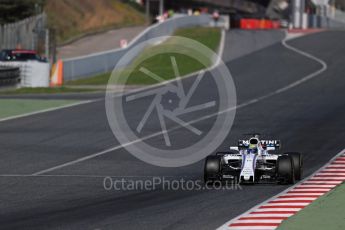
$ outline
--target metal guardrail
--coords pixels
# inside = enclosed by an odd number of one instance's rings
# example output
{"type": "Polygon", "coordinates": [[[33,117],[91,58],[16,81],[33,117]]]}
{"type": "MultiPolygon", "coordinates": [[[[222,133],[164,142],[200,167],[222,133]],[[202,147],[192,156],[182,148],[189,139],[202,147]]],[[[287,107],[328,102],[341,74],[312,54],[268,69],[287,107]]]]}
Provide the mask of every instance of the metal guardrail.
{"type": "Polygon", "coordinates": [[[311,28],[319,28],[338,29],[345,29],[345,22],[334,20],[336,19],[324,16],[314,15],[309,15],[308,22],[308,27],[311,28]]]}
{"type": "MultiPolygon", "coordinates": [[[[64,59],[63,62],[64,66],[63,71],[64,81],[86,78],[95,75],[109,72],[113,70],[117,63],[126,52],[134,46],[140,43],[156,37],[163,36],[169,36],[178,28],[188,27],[192,26],[211,25],[213,21],[211,15],[205,14],[206,15],[194,16],[180,16],[169,19],[165,22],[156,24],[148,28],[139,35],[129,44],[127,48],[121,49],[116,49],[104,52],[97,53],[74,58],[64,59]]],[[[225,25],[224,18],[218,24],[224,23],[225,25]]]]}
{"type": "Polygon", "coordinates": [[[43,13],[38,15],[27,18],[18,22],[0,25],[0,49],[14,49],[18,47],[35,50],[37,47],[37,41],[42,34],[41,31],[45,29],[46,19],[46,15],[43,13]]]}
{"type": "Polygon", "coordinates": [[[20,81],[20,68],[18,67],[8,67],[0,66],[0,87],[2,86],[15,85],[19,83],[20,81]]]}
{"type": "Polygon", "coordinates": [[[335,19],[333,20],[341,22],[345,23],[345,12],[337,9],[335,9],[333,15],[330,15],[330,18],[335,19]]]}
{"type": "Polygon", "coordinates": [[[323,17],[321,20],[321,28],[338,29],[345,29],[345,22],[339,21],[335,19],[326,17],[323,17]]]}

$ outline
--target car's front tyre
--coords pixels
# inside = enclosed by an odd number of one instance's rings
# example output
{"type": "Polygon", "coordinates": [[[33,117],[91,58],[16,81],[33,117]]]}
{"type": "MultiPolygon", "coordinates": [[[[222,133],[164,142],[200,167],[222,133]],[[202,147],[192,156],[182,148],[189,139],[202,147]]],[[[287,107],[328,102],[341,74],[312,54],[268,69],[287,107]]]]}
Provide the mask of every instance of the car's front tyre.
{"type": "Polygon", "coordinates": [[[287,155],[283,155],[278,157],[277,164],[276,169],[277,167],[277,173],[278,183],[283,184],[294,184],[295,182],[294,168],[293,164],[293,160],[291,156],[287,155]]]}
{"type": "Polygon", "coordinates": [[[285,154],[288,155],[292,158],[294,169],[294,173],[296,181],[297,180],[301,180],[302,178],[303,168],[303,162],[302,155],[300,153],[296,152],[289,152],[285,154]]]}
{"type": "Polygon", "coordinates": [[[211,156],[206,157],[204,169],[204,182],[207,183],[213,182],[219,180],[220,180],[221,168],[221,159],[219,156],[213,155],[209,155],[211,156]]]}

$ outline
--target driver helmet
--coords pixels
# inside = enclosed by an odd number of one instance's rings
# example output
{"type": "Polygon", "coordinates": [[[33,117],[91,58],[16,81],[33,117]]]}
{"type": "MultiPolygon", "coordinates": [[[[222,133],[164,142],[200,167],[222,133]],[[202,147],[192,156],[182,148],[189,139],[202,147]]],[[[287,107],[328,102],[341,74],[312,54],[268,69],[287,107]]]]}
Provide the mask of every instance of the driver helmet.
{"type": "Polygon", "coordinates": [[[258,153],[258,148],[259,142],[257,138],[251,138],[249,141],[249,143],[248,152],[253,153],[258,153]]]}

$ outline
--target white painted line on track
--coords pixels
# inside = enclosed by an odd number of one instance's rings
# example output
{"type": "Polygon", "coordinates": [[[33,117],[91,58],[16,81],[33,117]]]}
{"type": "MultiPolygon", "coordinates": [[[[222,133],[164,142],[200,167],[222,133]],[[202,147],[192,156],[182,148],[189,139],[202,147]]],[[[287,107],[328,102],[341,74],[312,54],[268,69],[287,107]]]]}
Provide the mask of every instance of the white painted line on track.
{"type": "Polygon", "coordinates": [[[317,198],[307,197],[298,197],[294,198],[278,198],[273,201],[291,201],[306,200],[311,200],[311,201],[316,199],[317,198]]]}
{"type": "Polygon", "coordinates": [[[320,188],[316,189],[312,188],[314,189],[302,188],[295,189],[297,188],[294,189],[290,191],[301,191],[306,192],[311,191],[316,192],[314,191],[323,192],[327,192],[331,190],[330,188],[320,188]]]}
{"type": "MultiPolygon", "coordinates": [[[[73,103],[68,105],[51,108],[23,114],[0,119],[0,122],[26,117],[43,113],[49,112],[66,108],[73,107],[81,105],[95,102],[104,100],[104,98],[100,99],[88,100],[84,100],[80,102],[73,103]]],[[[173,79],[162,82],[148,86],[144,86],[137,89],[127,90],[129,91],[124,92],[120,92],[115,95],[117,97],[142,91],[148,90],[154,88],[164,85],[168,84],[177,80],[179,79],[174,78],[176,79],[173,79]]],[[[221,35],[220,45],[218,51],[218,57],[215,63],[211,66],[205,69],[204,71],[209,71],[217,67],[220,63],[221,62],[224,50],[225,42],[225,30],[222,30],[221,35]]],[[[185,79],[194,76],[201,71],[196,71],[194,72],[186,75],[181,79],[185,79]]]]}
{"type": "MultiPolygon", "coordinates": [[[[286,48],[298,53],[299,54],[314,60],[322,65],[322,68],[298,80],[272,92],[254,99],[248,101],[233,107],[208,115],[202,117],[191,121],[185,124],[188,125],[208,119],[237,109],[243,108],[261,101],[289,90],[307,81],[316,77],[322,73],[327,70],[327,64],[322,60],[314,56],[303,51],[297,49],[287,44],[285,39],[281,42],[286,48]]],[[[108,153],[139,142],[146,140],[150,138],[155,137],[164,133],[165,132],[161,131],[137,140],[120,145],[104,150],[100,152],[96,153],[80,158],[76,159],[72,161],[39,171],[33,173],[32,175],[39,175],[69,166],[91,159],[108,153]]],[[[181,127],[182,126],[175,127],[166,131],[169,132],[176,129],[181,127]]],[[[217,63],[220,63],[220,59],[218,59],[217,63]]],[[[224,48],[219,51],[222,53],[224,48]]],[[[222,38],[225,34],[222,33],[222,38]]],[[[169,81],[163,83],[167,84],[169,81]]],[[[222,40],[226,40],[223,37],[222,40]]],[[[151,86],[156,87],[157,85],[151,86]]]]}
{"type": "Polygon", "coordinates": [[[265,204],[265,207],[278,206],[276,207],[281,206],[289,206],[287,205],[294,206],[305,206],[311,203],[309,202],[302,202],[296,201],[292,202],[288,201],[284,201],[284,203],[269,203],[265,204]]]}
{"type": "Polygon", "coordinates": [[[341,173],[337,172],[333,173],[328,172],[324,172],[324,169],[323,171],[317,174],[316,176],[345,176],[345,173],[341,173]]]}
{"type": "Polygon", "coordinates": [[[303,199],[302,198],[294,200],[290,199],[289,200],[285,199],[278,198],[272,201],[268,202],[268,204],[291,204],[296,205],[298,203],[310,203],[311,200],[303,199]]]}
{"type": "Polygon", "coordinates": [[[334,178],[335,179],[331,178],[327,178],[323,177],[323,178],[318,177],[314,177],[308,180],[311,182],[319,182],[330,183],[334,182],[332,183],[341,183],[343,180],[344,179],[334,178]]]}
{"type": "Polygon", "coordinates": [[[337,182],[333,181],[307,181],[303,183],[308,184],[329,184],[334,185],[338,185],[343,181],[335,181],[337,182]]]}
{"type": "Polygon", "coordinates": [[[273,220],[286,219],[286,217],[261,217],[249,216],[247,217],[243,217],[238,220],[255,220],[253,219],[261,220],[259,219],[264,220],[272,219],[273,220]]]}
{"type": "MultiPolygon", "coordinates": [[[[114,178],[152,178],[157,176],[152,175],[148,175],[144,176],[140,175],[129,175],[131,176],[125,175],[94,175],[84,174],[86,175],[80,174],[43,174],[39,175],[25,174],[0,174],[0,177],[26,177],[30,178],[41,177],[72,177],[91,178],[107,178],[105,177],[114,178]]],[[[169,178],[173,178],[176,176],[170,175],[164,175],[162,177],[169,178]]]]}
{"type": "MultiPolygon", "coordinates": [[[[340,183],[339,181],[334,181],[316,180],[314,176],[321,171],[331,164],[337,157],[345,155],[344,149],[334,157],[324,166],[315,172],[307,178],[292,186],[280,193],[272,197],[252,208],[246,212],[232,219],[224,224],[218,228],[218,230],[237,229],[236,221],[241,217],[249,216],[253,213],[257,213],[263,210],[270,210],[266,207],[270,207],[267,204],[271,201],[282,198],[292,198],[296,196],[300,198],[309,196],[314,198],[316,196],[322,195],[327,192],[315,193],[306,193],[303,191],[292,191],[291,193],[291,188],[297,187],[301,185],[312,184],[314,185],[319,183],[323,185],[329,183],[333,185],[336,185],[340,183]]],[[[323,65],[321,69],[303,78],[298,81],[293,83],[288,86],[276,91],[277,92],[281,92],[285,91],[317,76],[327,70],[327,64],[322,60],[312,55],[291,46],[286,43],[287,39],[282,41],[282,43],[286,48],[296,52],[317,62],[323,65]]],[[[243,229],[252,229],[251,226],[243,226],[243,229]]],[[[276,208],[271,210],[272,211],[276,210],[283,211],[286,209],[280,209],[276,208]]],[[[279,226],[276,226],[271,229],[274,229],[279,226]]],[[[298,211],[301,209],[296,209],[294,210],[298,211]]],[[[259,227],[258,225],[254,227],[259,227]]]]}
{"type": "Polygon", "coordinates": [[[280,213],[274,214],[275,213],[267,214],[263,214],[258,213],[254,214],[248,214],[248,217],[280,217],[282,218],[289,217],[293,215],[295,214],[282,213],[278,214],[280,213]]]}
{"type": "Polygon", "coordinates": [[[314,192],[312,193],[327,191],[330,189],[326,188],[320,188],[316,189],[312,188],[314,189],[302,188],[298,188],[295,187],[289,191],[292,192],[301,193],[302,191],[305,192],[314,192]]]}
{"type": "Polygon", "coordinates": [[[271,219],[267,218],[269,219],[261,219],[259,220],[255,219],[237,220],[236,223],[280,223],[285,219],[281,218],[283,219],[271,219]]]}
{"type": "Polygon", "coordinates": [[[332,188],[336,186],[337,185],[321,185],[323,184],[315,185],[310,185],[306,184],[304,185],[300,185],[297,187],[302,188],[308,188],[312,187],[312,188],[316,186],[318,188],[324,188],[322,187],[327,188],[332,188]]]}
{"type": "Polygon", "coordinates": [[[325,169],[334,169],[332,168],[338,169],[345,170],[345,164],[344,166],[334,165],[330,165],[325,169]]]}
{"type": "Polygon", "coordinates": [[[327,168],[329,169],[325,169],[321,172],[319,173],[345,173],[345,169],[337,169],[327,168]]]}
{"type": "Polygon", "coordinates": [[[294,190],[298,190],[298,191],[302,190],[306,190],[310,191],[313,190],[317,189],[315,190],[325,189],[329,189],[335,186],[332,185],[331,187],[314,186],[310,186],[300,185],[296,187],[294,187],[294,190]]]}
{"type": "MultiPolygon", "coordinates": [[[[279,208],[275,207],[277,208],[272,207],[272,208],[267,207],[261,208],[264,206],[262,206],[258,209],[254,211],[257,212],[262,212],[275,211],[279,212],[280,211],[292,211],[296,212],[301,210],[303,208],[301,207],[294,208],[292,207],[285,208],[283,207],[279,208]]],[[[236,221],[235,219],[234,221],[236,221]]]]}
{"type": "MultiPolygon", "coordinates": [[[[47,109],[40,110],[33,112],[17,115],[4,118],[0,119],[0,122],[8,121],[11,120],[26,117],[39,114],[44,113],[50,112],[62,109],[68,108],[85,104],[91,103],[96,101],[98,100],[84,100],[86,101],[82,101],[65,105],[51,108],[47,109]]],[[[38,100],[40,100],[39,98],[38,100]]],[[[59,100],[58,98],[57,100],[59,100]]]]}
{"type": "Polygon", "coordinates": [[[300,195],[306,196],[310,195],[311,196],[317,195],[320,196],[324,194],[325,192],[312,193],[308,192],[294,193],[287,192],[286,194],[290,196],[302,196],[300,195]]]}
{"type": "Polygon", "coordinates": [[[231,229],[236,230],[267,230],[274,229],[277,227],[271,226],[257,226],[249,227],[245,227],[237,226],[239,227],[234,227],[231,229]]]}
{"type": "Polygon", "coordinates": [[[277,224],[271,223],[261,223],[259,226],[259,223],[255,224],[253,222],[253,226],[244,226],[242,225],[247,225],[249,224],[244,224],[238,223],[238,226],[230,228],[232,229],[230,230],[268,230],[275,229],[278,224],[279,226],[278,222],[277,224]]]}

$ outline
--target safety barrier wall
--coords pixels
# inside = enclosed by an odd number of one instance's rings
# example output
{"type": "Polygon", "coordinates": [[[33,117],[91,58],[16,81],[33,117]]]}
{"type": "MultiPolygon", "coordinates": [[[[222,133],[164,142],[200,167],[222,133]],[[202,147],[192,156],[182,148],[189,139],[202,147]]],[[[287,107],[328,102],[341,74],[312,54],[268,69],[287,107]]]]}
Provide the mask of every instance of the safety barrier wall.
{"type": "Polygon", "coordinates": [[[341,22],[345,23],[345,12],[337,9],[334,9],[334,12],[330,14],[330,18],[335,19],[333,20],[341,22]]]}
{"type": "Polygon", "coordinates": [[[156,24],[148,28],[144,31],[129,44],[127,48],[121,49],[117,49],[93,54],[74,58],[64,59],[63,62],[63,73],[64,81],[86,78],[90,76],[98,74],[105,73],[112,71],[117,63],[126,52],[131,48],[136,45],[140,43],[156,37],[163,36],[169,36],[178,28],[203,25],[208,25],[212,23],[212,17],[206,13],[205,15],[195,16],[180,16],[169,19],[162,23],[156,24]]]}
{"type": "Polygon", "coordinates": [[[2,86],[15,85],[19,84],[20,80],[20,69],[17,67],[12,67],[0,66],[0,87],[2,86]]]}
{"type": "Polygon", "coordinates": [[[322,28],[339,29],[345,29],[345,22],[340,21],[327,17],[320,16],[316,15],[310,15],[309,18],[308,23],[308,27],[311,28],[322,28]]]}
{"type": "Polygon", "coordinates": [[[335,20],[331,18],[323,17],[322,16],[321,23],[321,27],[323,28],[340,29],[345,29],[345,22],[335,20]]]}
{"type": "MultiPolygon", "coordinates": [[[[16,78],[16,85],[19,87],[48,87],[49,85],[49,75],[50,75],[49,71],[50,67],[49,68],[49,63],[35,61],[15,62],[9,62],[5,61],[7,62],[0,62],[0,66],[4,68],[5,70],[8,69],[12,69],[14,73],[7,75],[8,76],[12,75],[11,78],[16,78]]],[[[7,76],[5,74],[4,78],[7,76]]],[[[1,79],[1,74],[0,77],[1,79]]]]}
{"type": "Polygon", "coordinates": [[[27,18],[18,22],[0,25],[0,49],[13,49],[18,47],[26,49],[37,49],[37,40],[42,34],[45,30],[46,22],[46,15],[43,13],[38,15],[27,18]]]}

